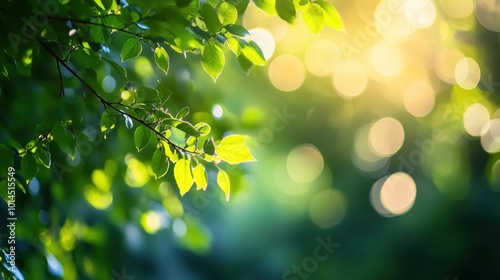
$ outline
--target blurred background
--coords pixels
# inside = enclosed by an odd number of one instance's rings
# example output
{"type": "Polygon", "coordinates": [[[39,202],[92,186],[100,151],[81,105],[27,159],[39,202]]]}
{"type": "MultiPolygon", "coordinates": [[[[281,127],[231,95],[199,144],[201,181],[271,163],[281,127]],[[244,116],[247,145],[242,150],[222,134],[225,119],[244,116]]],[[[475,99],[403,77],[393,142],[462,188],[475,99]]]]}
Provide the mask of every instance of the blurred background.
{"type": "MultiPolygon", "coordinates": [[[[76,159],[54,154],[52,169],[43,170],[28,186],[26,195],[19,196],[18,249],[21,255],[17,264],[27,279],[321,279],[500,279],[500,109],[500,1],[492,0],[358,0],[332,2],[344,20],[345,32],[324,28],[316,35],[309,31],[300,17],[293,26],[250,5],[242,22],[261,48],[268,62],[268,67],[255,69],[248,78],[232,56],[227,56],[227,65],[216,84],[199,67],[199,56],[188,53],[187,58],[171,55],[171,70],[166,77],[157,71],[147,56],[128,62],[127,68],[134,80],[147,85],[160,79],[173,93],[168,105],[174,112],[187,105],[191,108],[190,121],[209,123],[216,138],[230,133],[247,134],[252,151],[258,161],[229,169],[232,185],[231,200],[227,202],[215,182],[216,173],[209,172],[209,188],[205,191],[191,191],[181,198],[170,172],[165,179],[154,181],[149,165],[151,151],[136,153],[131,131],[121,124],[104,140],[98,131],[99,114],[82,116],[87,125],[84,132],[88,140],[79,145],[76,159]],[[43,247],[32,245],[41,240],[43,247]]],[[[33,71],[41,77],[40,84],[28,84],[20,77],[13,78],[17,83],[2,83],[2,99],[9,105],[0,114],[13,133],[28,142],[35,120],[54,109],[54,100],[41,93],[58,89],[56,72],[48,73],[49,58],[33,63],[33,71]],[[13,112],[25,118],[8,119],[13,112]],[[26,106],[26,95],[34,102],[26,106]],[[9,97],[9,92],[26,94],[9,97]]],[[[55,115],[78,115],[89,102],[80,97],[78,81],[67,81],[64,111],[55,115]]],[[[126,81],[110,75],[109,67],[95,68],[103,92],[116,93],[126,81]]],[[[118,36],[113,39],[118,46],[124,39],[118,36]]]]}

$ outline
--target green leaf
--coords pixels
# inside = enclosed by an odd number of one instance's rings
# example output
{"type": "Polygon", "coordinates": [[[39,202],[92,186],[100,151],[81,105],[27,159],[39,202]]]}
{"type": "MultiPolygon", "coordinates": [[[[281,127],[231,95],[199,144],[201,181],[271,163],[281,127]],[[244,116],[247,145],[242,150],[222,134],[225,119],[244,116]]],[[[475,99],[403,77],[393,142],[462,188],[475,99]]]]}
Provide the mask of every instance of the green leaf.
{"type": "Polygon", "coordinates": [[[166,174],[167,174],[169,167],[169,162],[164,152],[159,148],[157,148],[153,154],[152,162],[151,165],[153,172],[155,175],[156,179],[158,179],[162,177],[166,174]]]}
{"type": "Polygon", "coordinates": [[[213,138],[211,138],[206,140],[205,140],[203,148],[204,153],[213,156],[215,153],[215,147],[214,143],[213,138]]]}
{"type": "Polygon", "coordinates": [[[296,12],[293,0],[276,0],[275,6],[277,14],[279,15],[279,17],[291,24],[293,24],[296,19],[296,12]]]}
{"type": "Polygon", "coordinates": [[[164,48],[162,47],[156,47],[154,53],[154,59],[158,67],[166,74],[168,73],[169,65],[169,58],[168,54],[164,48]]]}
{"type": "Polygon", "coordinates": [[[260,48],[256,43],[252,41],[246,42],[245,40],[241,39],[238,38],[240,44],[241,50],[241,51],[246,58],[255,65],[265,66],[267,63],[262,52],[260,48]]]}
{"type": "Polygon", "coordinates": [[[225,161],[231,164],[236,164],[240,163],[245,162],[255,161],[255,158],[251,154],[248,148],[244,143],[247,137],[242,135],[229,135],[221,140],[220,144],[215,148],[217,155],[221,157],[225,161]]]}
{"type": "Polygon", "coordinates": [[[181,109],[176,115],[176,119],[182,119],[188,115],[190,111],[189,107],[185,107],[181,109]]]}
{"type": "Polygon", "coordinates": [[[227,31],[234,35],[242,37],[249,35],[250,35],[249,31],[242,26],[237,24],[230,24],[232,25],[228,25],[225,27],[227,31]]]}
{"type": "Polygon", "coordinates": [[[158,91],[155,89],[145,86],[138,86],[135,91],[135,98],[136,102],[141,103],[152,103],[158,100],[158,91]]]}
{"type": "Polygon", "coordinates": [[[209,134],[211,130],[211,129],[210,125],[204,122],[200,122],[195,125],[194,128],[198,130],[200,134],[200,136],[205,136],[209,134]]]}
{"type": "Polygon", "coordinates": [[[196,137],[198,137],[200,136],[200,132],[191,124],[187,122],[182,121],[174,127],[184,132],[189,135],[196,137]]]}
{"type": "Polygon", "coordinates": [[[315,3],[319,4],[323,10],[324,20],[325,25],[341,30],[344,30],[344,25],[339,13],[338,12],[331,4],[327,2],[322,0],[319,0],[315,2],[315,3]]]}
{"type": "Polygon", "coordinates": [[[325,22],[322,8],[319,4],[315,3],[309,3],[305,8],[304,12],[303,13],[303,17],[304,21],[309,29],[314,33],[318,33],[323,27],[325,22]]]}
{"type": "Polygon", "coordinates": [[[228,46],[233,53],[238,56],[240,53],[240,48],[239,43],[237,39],[233,37],[226,39],[226,42],[228,46]]]}
{"type": "Polygon", "coordinates": [[[275,15],[277,12],[276,13],[275,2],[277,1],[273,0],[253,0],[253,1],[256,5],[258,7],[265,12],[271,15],[275,15]]]}
{"type": "Polygon", "coordinates": [[[220,48],[218,47],[213,39],[207,40],[207,42],[202,52],[201,57],[201,63],[202,67],[212,78],[215,82],[217,78],[220,74],[225,64],[225,59],[224,54],[220,48]]]}
{"type": "Polygon", "coordinates": [[[219,170],[217,177],[217,183],[226,196],[226,200],[229,201],[230,195],[230,182],[229,177],[225,171],[221,170],[219,170]]]}
{"type": "Polygon", "coordinates": [[[140,125],[142,126],[137,127],[134,133],[134,142],[136,147],[138,151],[140,151],[145,148],[148,144],[150,139],[151,133],[151,129],[150,131],[147,127],[140,125]]]}
{"type": "Polygon", "coordinates": [[[110,64],[122,77],[127,78],[127,72],[125,68],[120,66],[120,65],[113,61],[109,60],[105,58],[101,58],[110,64]]]}
{"type": "Polygon", "coordinates": [[[34,177],[35,177],[38,172],[39,168],[35,158],[30,154],[26,154],[21,160],[21,172],[26,180],[30,180],[34,177]]]}
{"type": "Polygon", "coordinates": [[[236,8],[234,6],[227,2],[222,2],[218,9],[218,17],[222,25],[228,25],[236,23],[238,16],[238,12],[236,8]]]}
{"type": "Polygon", "coordinates": [[[76,138],[73,132],[67,127],[66,123],[62,122],[61,122],[56,125],[55,125],[53,130],[52,131],[53,137],[54,135],[54,140],[59,146],[61,150],[67,153],[73,158],[75,154],[76,150],[77,143],[76,142],[76,138]]]}
{"type": "Polygon", "coordinates": [[[202,189],[205,190],[208,184],[207,181],[207,174],[205,168],[202,164],[199,163],[197,166],[192,169],[192,173],[194,178],[194,181],[196,185],[196,189],[198,190],[202,189]]]}
{"type": "Polygon", "coordinates": [[[128,39],[122,47],[121,52],[121,57],[122,61],[124,61],[131,58],[137,57],[142,51],[142,46],[141,42],[138,38],[134,37],[129,39],[128,39]]]}
{"type": "Polygon", "coordinates": [[[116,118],[115,116],[110,114],[108,111],[104,111],[102,115],[101,114],[100,122],[101,132],[105,134],[106,134],[115,127],[116,122],[116,118]]]}
{"type": "Polygon", "coordinates": [[[217,14],[214,9],[210,4],[206,3],[202,4],[198,12],[202,17],[205,24],[209,32],[215,33],[221,30],[221,24],[220,22],[217,14]]]}
{"type": "Polygon", "coordinates": [[[181,159],[175,164],[174,169],[174,177],[177,184],[179,188],[181,196],[182,196],[189,191],[194,181],[191,172],[190,160],[188,159],[181,159]]]}
{"type": "Polygon", "coordinates": [[[167,158],[169,158],[172,163],[176,163],[179,159],[179,156],[177,152],[174,148],[171,148],[171,145],[166,142],[167,141],[162,141],[162,146],[163,144],[165,154],[167,158]]]}
{"type": "Polygon", "coordinates": [[[39,146],[34,154],[34,155],[40,164],[44,165],[46,168],[50,168],[51,164],[51,156],[50,152],[46,149],[40,147],[39,146]]]}
{"type": "Polygon", "coordinates": [[[9,167],[13,167],[13,150],[8,147],[1,144],[0,145],[0,172],[5,172],[9,167]]]}

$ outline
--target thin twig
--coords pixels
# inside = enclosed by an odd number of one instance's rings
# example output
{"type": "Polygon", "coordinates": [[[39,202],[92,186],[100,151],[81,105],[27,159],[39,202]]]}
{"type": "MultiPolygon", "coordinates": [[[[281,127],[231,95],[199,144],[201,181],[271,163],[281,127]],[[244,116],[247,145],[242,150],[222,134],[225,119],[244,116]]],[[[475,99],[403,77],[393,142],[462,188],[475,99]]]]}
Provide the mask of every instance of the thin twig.
{"type": "Polygon", "coordinates": [[[91,25],[98,26],[106,28],[123,32],[129,34],[142,38],[142,35],[128,30],[126,28],[119,28],[104,24],[90,21],[89,20],[85,20],[72,18],[67,18],[54,16],[50,16],[47,18],[52,19],[64,21],[69,21],[74,22],[91,25]]]}
{"type": "Polygon", "coordinates": [[[88,83],[79,75],[64,61],[51,49],[44,42],[37,38],[37,41],[65,68],[86,87],[90,90],[93,95],[103,104],[104,108],[110,108],[119,113],[127,116],[146,127],[155,133],[157,137],[165,141],[175,149],[180,152],[192,154],[199,154],[196,152],[190,151],[183,148],[177,145],[170,140],[164,135],[153,127],[148,123],[144,121],[139,118],[132,115],[119,108],[115,107],[112,103],[106,100],[88,83]]]}
{"type": "Polygon", "coordinates": [[[59,96],[61,98],[65,96],[65,94],[63,82],[62,75],[59,63],[56,59],[56,63],[58,71],[59,81],[60,85],[59,96]]]}

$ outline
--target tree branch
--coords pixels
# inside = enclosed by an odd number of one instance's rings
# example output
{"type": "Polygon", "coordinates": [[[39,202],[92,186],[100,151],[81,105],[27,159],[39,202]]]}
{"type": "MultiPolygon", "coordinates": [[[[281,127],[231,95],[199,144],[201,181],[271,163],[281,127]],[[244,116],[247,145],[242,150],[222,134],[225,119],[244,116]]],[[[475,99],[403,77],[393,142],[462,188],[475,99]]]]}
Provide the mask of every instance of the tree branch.
{"type": "Polygon", "coordinates": [[[78,19],[72,18],[67,18],[54,16],[50,16],[47,18],[63,21],[69,21],[74,22],[91,25],[98,26],[106,28],[113,30],[113,29],[122,32],[139,37],[143,38],[144,37],[140,34],[130,31],[126,29],[128,27],[123,28],[119,28],[100,23],[94,22],[87,20],[78,19]]]}
{"type": "Polygon", "coordinates": [[[152,125],[144,121],[139,118],[132,115],[119,108],[115,107],[113,103],[106,100],[88,83],[80,76],[44,42],[37,38],[37,40],[54,58],[76,78],[87,88],[88,88],[93,95],[102,103],[105,109],[110,108],[119,113],[127,116],[154,132],[158,138],[166,142],[179,152],[191,154],[199,154],[196,152],[190,151],[177,145],[170,140],[164,135],[160,132],[155,129],[152,125]]]}

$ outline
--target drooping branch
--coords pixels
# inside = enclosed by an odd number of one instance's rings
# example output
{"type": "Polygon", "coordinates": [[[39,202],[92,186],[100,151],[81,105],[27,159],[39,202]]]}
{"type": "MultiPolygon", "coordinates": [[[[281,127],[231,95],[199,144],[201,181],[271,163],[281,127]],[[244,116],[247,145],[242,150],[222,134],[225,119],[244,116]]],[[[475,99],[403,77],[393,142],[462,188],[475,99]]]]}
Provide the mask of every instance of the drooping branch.
{"type": "Polygon", "coordinates": [[[115,106],[116,103],[109,102],[105,99],[87,82],[77,73],[62,59],[44,42],[37,38],[37,41],[49,52],[51,56],[55,58],[57,62],[65,68],[87,88],[101,103],[105,109],[109,108],[123,115],[125,115],[149,129],[160,139],[165,141],[177,151],[189,154],[199,154],[195,151],[190,151],[186,149],[181,147],[174,143],[159,131],[155,129],[152,125],[137,117],[128,113],[125,111],[115,106]]]}
{"type": "Polygon", "coordinates": [[[127,30],[127,26],[123,28],[114,27],[112,26],[101,23],[89,21],[90,20],[86,20],[71,18],[60,17],[54,16],[50,16],[49,19],[51,19],[63,21],[69,21],[84,24],[98,26],[106,28],[111,30],[115,30],[132,35],[139,37],[143,37],[141,34],[137,33],[127,30]]]}

